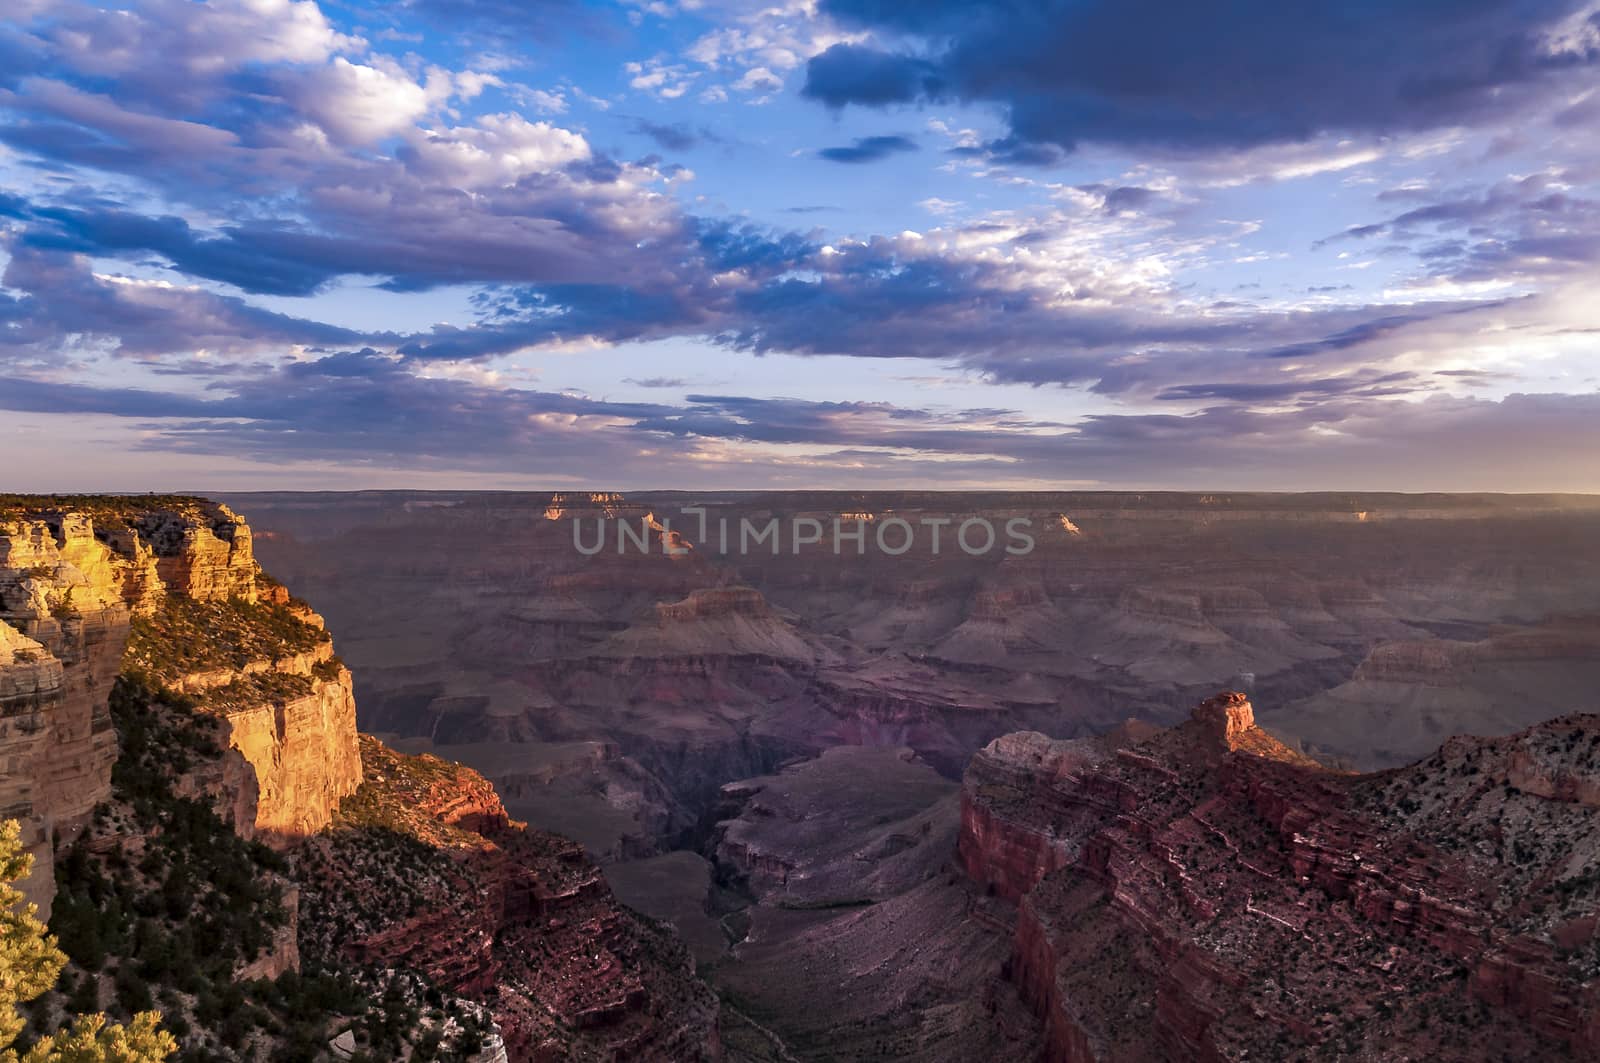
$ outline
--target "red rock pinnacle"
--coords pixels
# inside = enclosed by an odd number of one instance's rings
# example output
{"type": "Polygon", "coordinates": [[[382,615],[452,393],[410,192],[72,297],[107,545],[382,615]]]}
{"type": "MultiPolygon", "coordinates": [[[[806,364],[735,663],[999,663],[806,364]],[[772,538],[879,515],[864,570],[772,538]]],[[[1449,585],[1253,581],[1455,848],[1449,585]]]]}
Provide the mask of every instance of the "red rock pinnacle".
{"type": "Polygon", "coordinates": [[[1230,749],[1236,748],[1241,737],[1255,728],[1252,706],[1245,694],[1237,691],[1230,691],[1218,694],[1206,700],[1195,708],[1192,715],[1194,720],[1202,724],[1230,749]]]}

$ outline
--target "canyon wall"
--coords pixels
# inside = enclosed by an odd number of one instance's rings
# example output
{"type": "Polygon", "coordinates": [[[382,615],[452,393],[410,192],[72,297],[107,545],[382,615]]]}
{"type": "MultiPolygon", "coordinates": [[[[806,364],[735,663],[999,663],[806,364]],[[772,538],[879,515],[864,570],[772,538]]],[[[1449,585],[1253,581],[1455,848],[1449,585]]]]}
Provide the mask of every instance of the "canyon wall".
{"type": "Polygon", "coordinates": [[[57,832],[71,834],[108,794],[117,745],[106,703],[129,634],[130,606],[123,593],[137,573],[149,574],[150,558],[123,558],[95,537],[92,521],[80,514],[62,513],[47,519],[0,519],[0,712],[0,814],[22,821],[25,844],[36,859],[33,872],[22,885],[24,894],[47,914],[53,894],[52,839],[57,832]]]}
{"type": "Polygon", "coordinates": [[[20,820],[36,865],[23,890],[47,915],[53,893],[52,837],[67,842],[109,794],[117,741],[107,705],[114,684],[123,670],[186,696],[226,721],[232,764],[214,765],[194,778],[245,837],[287,838],[320,829],[360,780],[351,677],[335,658],[317,617],[261,574],[253,555],[250,527],[225,506],[192,499],[60,500],[0,512],[0,815],[20,820]],[[228,645],[226,657],[213,659],[196,646],[174,655],[162,641],[177,624],[201,643],[227,637],[214,623],[226,613],[263,618],[270,634],[257,645],[228,645]],[[286,630],[299,652],[279,654],[286,630]]]}

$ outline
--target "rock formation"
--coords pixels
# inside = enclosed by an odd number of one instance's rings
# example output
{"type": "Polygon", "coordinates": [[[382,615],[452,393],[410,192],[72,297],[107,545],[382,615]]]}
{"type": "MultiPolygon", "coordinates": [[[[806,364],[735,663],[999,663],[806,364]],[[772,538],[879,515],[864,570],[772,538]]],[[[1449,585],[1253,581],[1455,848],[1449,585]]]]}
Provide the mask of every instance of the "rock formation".
{"type": "Polygon", "coordinates": [[[1320,1056],[1360,1059],[1414,1057],[1471,1044],[1474,1058],[1551,1058],[1600,1051],[1600,946],[1594,934],[1600,903],[1600,853],[1594,849],[1590,806],[1600,772],[1600,717],[1569,717],[1503,739],[1454,739],[1432,758],[1402,771],[1363,776],[1329,772],[1256,727],[1248,700],[1234,692],[1203,702],[1187,724],[1134,741],[1126,735],[1066,744],[1023,735],[997,741],[975,758],[964,785],[961,861],[969,876],[1018,905],[1010,974],[1043,1023],[1051,1060],[1233,1059],[1320,1056]]]}
{"type": "Polygon", "coordinates": [[[0,512],[0,647],[0,697],[5,701],[0,727],[0,808],[23,823],[25,841],[36,858],[34,871],[22,889],[47,914],[53,894],[52,838],[57,832],[72,833],[108,794],[116,741],[105,704],[129,631],[130,610],[125,591],[139,597],[152,563],[148,557],[122,557],[96,538],[92,520],[80,514],[66,512],[33,516],[0,512]]]}
{"type": "Polygon", "coordinates": [[[1600,617],[1590,614],[1557,614],[1533,624],[1519,622],[1496,625],[1477,638],[1410,638],[1383,642],[1372,648],[1346,681],[1333,688],[1279,708],[1272,715],[1271,724],[1321,752],[1344,757],[1363,767],[1396,767],[1424,757],[1452,733],[1500,734],[1518,730],[1542,720],[1594,707],[1593,691],[1600,682],[1600,617]]]}
{"type": "Polygon", "coordinates": [[[409,757],[362,738],[365,784],[345,805],[333,828],[314,839],[302,854],[308,930],[318,952],[370,965],[415,969],[446,991],[488,1001],[510,1057],[517,1060],[608,1060],[622,1057],[690,1060],[719,1058],[716,998],[694,976],[688,953],[679,942],[616,904],[602,876],[576,843],[512,822],[491,785],[471,770],[429,756],[409,757]]]}
{"type": "MultiPolygon", "coordinates": [[[[359,780],[352,681],[320,629],[320,619],[259,572],[248,525],[225,506],[191,499],[141,500],[85,499],[75,509],[65,501],[19,508],[0,525],[0,623],[34,641],[61,672],[54,690],[37,692],[35,712],[5,723],[36,750],[19,752],[5,779],[32,792],[8,802],[38,838],[75,828],[107,796],[116,750],[106,701],[132,638],[128,661],[156,684],[193,696],[227,722],[230,746],[244,763],[221,774],[215,792],[243,833],[286,839],[325,827],[342,797],[353,791],[359,780]],[[223,656],[207,651],[199,643],[234,626],[238,637],[223,656]],[[193,635],[196,645],[176,655],[168,651],[179,635],[193,635]]],[[[29,891],[38,901],[48,899],[49,861],[42,861],[29,891]]]]}

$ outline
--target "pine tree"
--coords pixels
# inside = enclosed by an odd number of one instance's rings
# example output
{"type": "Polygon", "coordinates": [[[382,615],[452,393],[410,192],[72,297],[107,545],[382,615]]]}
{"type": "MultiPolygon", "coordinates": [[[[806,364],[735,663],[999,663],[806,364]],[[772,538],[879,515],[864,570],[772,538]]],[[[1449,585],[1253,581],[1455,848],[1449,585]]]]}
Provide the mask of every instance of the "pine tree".
{"type": "Polygon", "coordinates": [[[13,820],[0,824],[0,1046],[11,1046],[25,1025],[17,1010],[19,1006],[40,996],[54,985],[66,961],[54,938],[46,935],[46,929],[37,917],[37,905],[23,905],[23,895],[12,885],[30,874],[34,858],[22,848],[20,823],[13,820]]]}
{"type": "Polygon", "coordinates": [[[14,820],[0,822],[0,1050],[0,1063],[161,1063],[176,1051],[177,1045],[171,1035],[159,1028],[159,1013],[143,1012],[128,1027],[108,1023],[104,1014],[78,1015],[71,1027],[46,1037],[22,1053],[11,1047],[25,1026],[17,1008],[52,989],[66,963],[66,958],[37,916],[37,906],[27,903],[13,884],[30,874],[34,857],[22,849],[20,823],[14,820]]]}

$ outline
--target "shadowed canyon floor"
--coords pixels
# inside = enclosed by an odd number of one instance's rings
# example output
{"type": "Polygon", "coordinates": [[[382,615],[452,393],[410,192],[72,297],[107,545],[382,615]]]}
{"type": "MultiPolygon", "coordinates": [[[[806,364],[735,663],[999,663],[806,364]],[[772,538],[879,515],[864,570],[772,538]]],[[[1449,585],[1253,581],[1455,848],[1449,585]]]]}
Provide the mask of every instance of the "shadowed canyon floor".
{"type": "MultiPolygon", "coordinates": [[[[1410,976],[1463,982],[1423,997],[1439,1030],[1482,1029],[1491,1057],[1582,1051],[1593,1005],[1580,964],[1563,974],[1526,959],[1527,949],[1592,950],[1592,930],[1523,925],[1508,943],[1472,952],[1427,928],[1416,947],[1363,907],[1368,889],[1317,880],[1265,810],[1237,799],[1241,757],[1316,779],[1317,816],[1358,806],[1376,786],[1319,767],[1392,768],[1425,759],[1452,734],[1505,735],[1594,705],[1600,670],[1600,499],[1533,496],[1005,494],[546,495],[365,493],[239,496],[263,559],[328,617],[354,674],[362,725],[400,749],[462,761],[492,779],[512,815],[582,841],[626,903],[675,925],[724,1001],[722,1031],[730,1058],[903,1059],[1060,1058],[1261,1058],[1281,1049],[1381,1059],[1386,1037],[1423,1049],[1441,1043],[1416,1014],[1371,1016],[1355,998],[1311,991],[1312,971],[1397,971],[1349,980],[1381,996],[1410,976]],[[1134,793],[1062,806],[1063,821],[1017,827],[982,774],[1007,759],[1078,765],[1077,739],[1110,758],[1134,793]],[[1202,888],[1181,845],[1145,851],[1128,886],[1096,856],[1125,801],[1157,801],[1149,831],[1219,830],[1232,867],[1201,860],[1202,888]],[[1200,700],[1230,687],[1249,690],[1255,712],[1218,754],[1185,752],[1186,722],[1200,700]],[[1273,944],[1307,968],[1263,998],[1264,968],[1231,966],[1268,925],[1319,945],[1273,944]],[[1026,554],[959,549],[954,530],[971,517],[1026,518],[1035,546],[1026,554]],[[1121,956],[1123,966],[1057,984],[1063,946],[1121,956]],[[1136,1041],[1118,1041],[1104,1015],[1150,1008],[1136,1041]],[[743,526],[759,532],[776,519],[781,541],[740,545],[743,526]],[[797,521],[816,521],[822,542],[792,542],[797,521]],[[831,543],[834,520],[864,539],[831,543]],[[1172,970],[1190,981],[1171,987],[1154,975],[1172,970]],[[1154,741],[1156,752],[1107,752],[1154,741]]],[[[1498,863],[1479,892],[1447,899],[1497,926],[1510,916],[1482,891],[1513,891],[1498,863]]],[[[1585,861],[1574,855],[1544,875],[1592,908],[1585,861]]],[[[1414,830],[1386,813],[1359,828],[1385,852],[1414,830]]],[[[1579,768],[1538,800],[1560,802],[1587,785],[1579,768]]],[[[1471,845],[1497,845],[1508,829],[1489,814],[1471,845]]],[[[1400,773],[1407,785],[1449,791],[1443,781],[1400,773]]],[[[1394,807],[1446,800],[1407,791],[1394,807]]],[[[1013,776],[1005,785],[1029,795],[1042,786],[1013,776]]],[[[1408,893],[1393,905],[1435,911],[1408,893]]]]}

